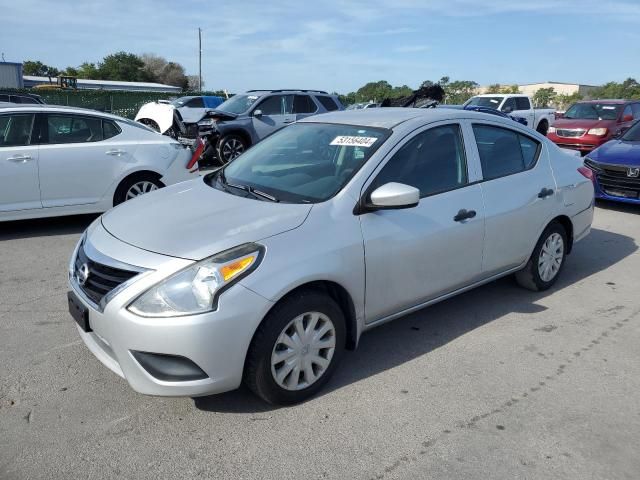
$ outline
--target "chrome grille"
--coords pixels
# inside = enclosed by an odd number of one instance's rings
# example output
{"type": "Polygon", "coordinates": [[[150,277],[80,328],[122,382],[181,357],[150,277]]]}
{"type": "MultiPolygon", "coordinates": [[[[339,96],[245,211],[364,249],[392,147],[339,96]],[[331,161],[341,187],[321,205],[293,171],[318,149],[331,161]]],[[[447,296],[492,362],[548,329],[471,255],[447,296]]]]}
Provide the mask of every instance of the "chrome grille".
{"type": "Polygon", "coordinates": [[[87,297],[97,304],[110,292],[120,285],[138,274],[139,272],[120,269],[105,265],[92,260],[85,254],[84,245],[80,245],[74,264],[74,275],[78,286],[87,297]]]}
{"type": "Polygon", "coordinates": [[[557,136],[567,138],[575,138],[583,136],[586,132],[588,130],[584,129],[563,129],[557,128],[556,131],[557,136]]]}
{"type": "Polygon", "coordinates": [[[587,159],[584,164],[593,170],[596,176],[597,183],[604,192],[612,196],[628,198],[640,198],[640,178],[628,176],[629,166],[603,164],[587,159]]]}

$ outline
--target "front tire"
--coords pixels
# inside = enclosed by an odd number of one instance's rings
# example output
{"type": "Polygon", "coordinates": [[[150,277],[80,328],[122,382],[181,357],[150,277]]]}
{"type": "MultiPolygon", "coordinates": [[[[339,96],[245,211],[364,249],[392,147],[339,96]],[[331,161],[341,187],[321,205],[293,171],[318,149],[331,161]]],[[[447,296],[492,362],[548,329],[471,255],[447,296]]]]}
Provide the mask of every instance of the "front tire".
{"type": "Polygon", "coordinates": [[[557,280],[565,262],[568,244],[566,229],[558,222],[555,221],[548,225],[538,241],[529,261],[523,270],[516,273],[515,277],[518,284],[523,287],[533,291],[543,291],[549,289],[557,280]]]}
{"type": "Polygon", "coordinates": [[[219,141],[217,150],[219,159],[222,164],[227,164],[245,151],[249,146],[244,138],[236,134],[230,134],[222,137],[219,141]]]}
{"type": "Polygon", "coordinates": [[[547,121],[545,119],[538,124],[537,131],[544,136],[547,136],[549,125],[547,121]]]}
{"type": "Polygon", "coordinates": [[[346,334],[345,319],[342,311],[332,298],[318,291],[308,290],[289,297],[274,307],[261,324],[253,338],[246,361],[244,376],[244,382],[254,393],[269,403],[283,405],[299,403],[317,393],[326,383],[335,370],[344,352],[346,334]]]}

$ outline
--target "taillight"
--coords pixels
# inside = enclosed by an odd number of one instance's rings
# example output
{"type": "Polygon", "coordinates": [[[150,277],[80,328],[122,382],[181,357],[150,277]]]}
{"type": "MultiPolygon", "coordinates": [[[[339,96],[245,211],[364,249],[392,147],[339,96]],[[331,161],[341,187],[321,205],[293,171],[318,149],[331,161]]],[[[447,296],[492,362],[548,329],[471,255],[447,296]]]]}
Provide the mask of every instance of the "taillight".
{"type": "Polygon", "coordinates": [[[190,160],[186,166],[187,169],[191,171],[191,170],[198,161],[204,151],[205,145],[204,141],[200,138],[197,139],[198,145],[193,154],[190,160]]]}
{"type": "Polygon", "coordinates": [[[593,182],[595,179],[593,170],[585,166],[582,166],[577,169],[579,173],[580,173],[585,177],[593,182]]]}

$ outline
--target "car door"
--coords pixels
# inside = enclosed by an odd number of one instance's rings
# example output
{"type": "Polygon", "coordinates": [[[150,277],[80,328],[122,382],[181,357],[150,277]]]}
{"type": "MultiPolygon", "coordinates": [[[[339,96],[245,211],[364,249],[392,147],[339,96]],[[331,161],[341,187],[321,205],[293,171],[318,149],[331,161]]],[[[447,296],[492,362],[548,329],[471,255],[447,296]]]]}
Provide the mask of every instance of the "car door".
{"type": "Polygon", "coordinates": [[[43,207],[54,207],[98,203],[129,162],[131,162],[134,145],[119,141],[119,128],[116,123],[96,116],[61,113],[48,113],[45,117],[43,123],[44,138],[40,147],[40,163],[39,176],[43,207]]]}
{"type": "Polygon", "coordinates": [[[512,113],[513,116],[521,117],[527,119],[527,126],[534,128],[535,126],[535,118],[534,111],[532,107],[531,103],[528,97],[515,97],[515,109],[512,113]]]}
{"type": "Polygon", "coordinates": [[[314,114],[318,111],[318,106],[314,102],[309,95],[294,95],[293,102],[293,113],[295,116],[296,121],[303,119],[314,114]]]}
{"type": "Polygon", "coordinates": [[[0,212],[35,209],[42,208],[38,179],[38,150],[37,139],[34,132],[36,113],[8,113],[0,115],[0,212]]]}
{"type": "Polygon", "coordinates": [[[277,94],[268,96],[257,105],[253,111],[252,116],[252,125],[259,141],[274,132],[295,121],[295,116],[292,112],[292,95],[277,94]]]}
{"type": "Polygon", "coordinates": [[[502,125],[487,123],[473,122],[472,128],[475,138],[475,153],[479,157],[483,180],[480,184],[485,206],[485,233],[483,271],[484,276],[490,276],[518,266],[527,260],[553,209],[552,205],[555,200],[556,186],[549,162],[543,143],[533,137],[502,125]]]}
{"type": "Polygon", "coordinates": [[[366,270],[366,313],[367,323],[373,322],[418,305],[474,282],[481,275],[484,227],[484,211],[480,187],[469,174],[461,126],[457,123],[447,123],[433,126],[414,133],[391,153],[387,162],[378,167],[370,184],[365,187],[363,195],[367,198],[378,187],[390,182],[408,184],[421,190],[421,200],[415,208],[391,210],[379,210],[359,215],[364,243],[366,270]]]}

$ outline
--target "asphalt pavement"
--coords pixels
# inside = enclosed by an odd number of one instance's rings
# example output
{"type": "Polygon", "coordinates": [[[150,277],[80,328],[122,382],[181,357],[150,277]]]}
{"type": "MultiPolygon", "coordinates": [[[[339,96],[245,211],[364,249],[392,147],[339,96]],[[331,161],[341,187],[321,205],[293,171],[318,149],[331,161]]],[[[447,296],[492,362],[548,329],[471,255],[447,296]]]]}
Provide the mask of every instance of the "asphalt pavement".
{"type": "Polygon", "coordinates": [[[502,279],[364,334],[358,351],[346,353],[340,369],[322,394],[301,405],[279,409],[264,404],[245,390],[200,399],[147,397],[131,391],[126,382],[104,367],[82,344],[66,306],[67,263],[76,240],[94,217],[72,217],[0,224],[0,479],[307,479],[637,479],[640,475],[640,254],[640,208],[602,204],[597,208],[592,234],[576,246],[556,287],[545,293],[533,293],[517,287],[511,278],[502,279]]]}

